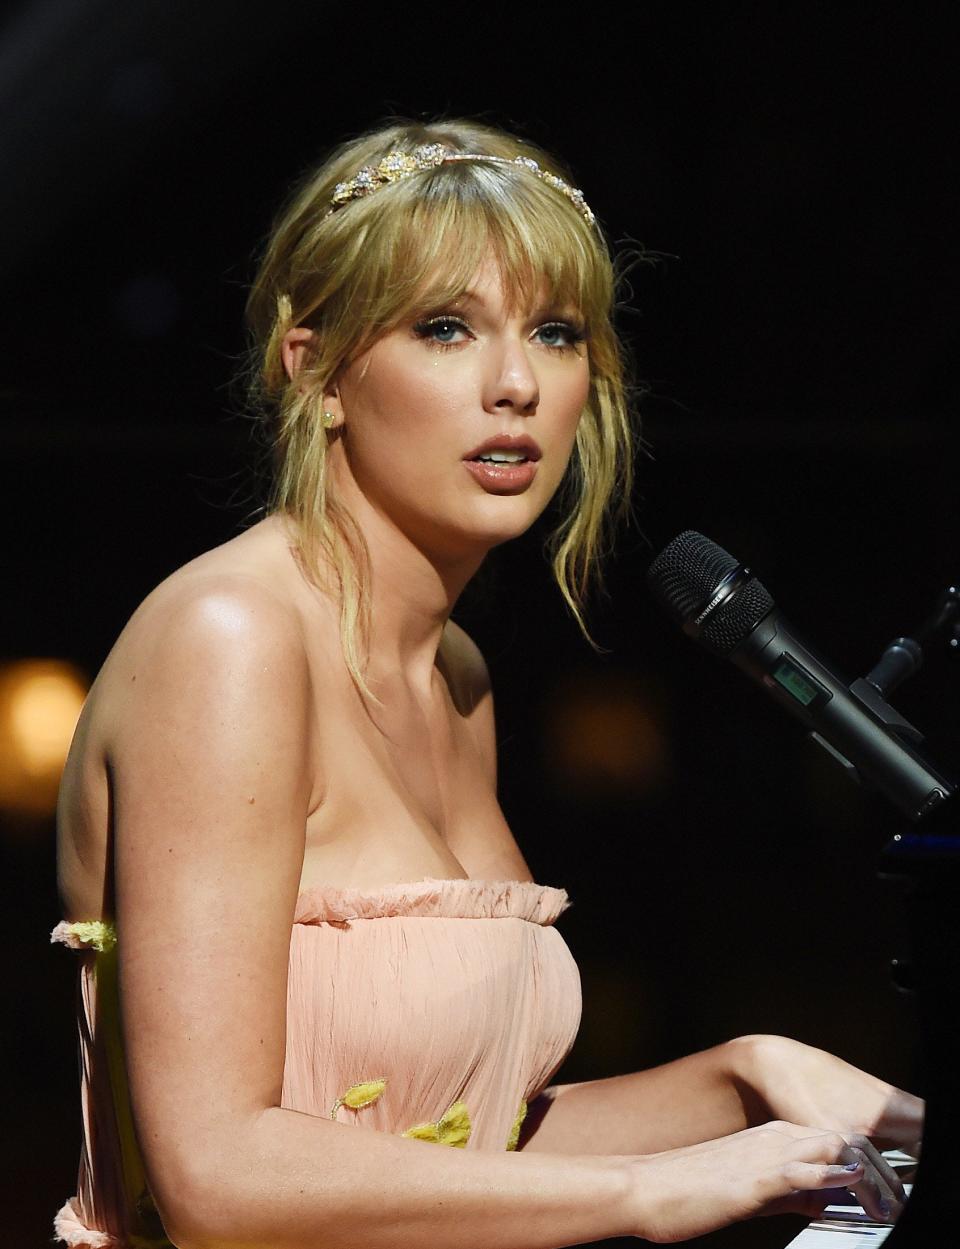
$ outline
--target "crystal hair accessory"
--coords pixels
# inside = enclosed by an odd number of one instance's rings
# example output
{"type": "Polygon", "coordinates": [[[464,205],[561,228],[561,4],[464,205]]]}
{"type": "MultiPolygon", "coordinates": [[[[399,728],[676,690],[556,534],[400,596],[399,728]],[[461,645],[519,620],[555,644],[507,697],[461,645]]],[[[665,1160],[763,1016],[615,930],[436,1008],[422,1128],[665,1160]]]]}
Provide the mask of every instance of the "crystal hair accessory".
{"type": "Polygon", "coordinates": [[[511,159],[487,154],[457,152],[443,144],[435,143],[418,146],[409,153],[396,151],[389,153],[376,165],[363,166],[352,180],[337,183],[332,197],[330,213],[334,212],[350,201],[370,195],[384,186],[396,182],[416,173],[459,161],[477,161],[512,167],[521,166],[568,198],[577,210],[591,226],[595,225],[595,217],[585,200],[582,192],[548,171],[541,169],[538,163],[531,158],[520,155],[511,159]]]}

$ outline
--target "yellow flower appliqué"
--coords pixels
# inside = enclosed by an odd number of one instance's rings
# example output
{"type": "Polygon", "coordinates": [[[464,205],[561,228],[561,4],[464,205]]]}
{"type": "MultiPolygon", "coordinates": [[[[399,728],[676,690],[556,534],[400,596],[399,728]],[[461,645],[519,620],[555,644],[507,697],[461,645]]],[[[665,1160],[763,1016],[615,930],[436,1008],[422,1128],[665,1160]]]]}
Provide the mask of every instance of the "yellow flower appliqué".
{"type": "Polygon", "coordinates": [[[359,1110],[375,1102],[384,1091],[387,1082],[385,1078],[357,1083],[349,1088],[333,1105],[330,1112],[330,1117],[336,1120],[337,1112],[342,1105],[354,1110],[359,1110]]]}
{"type": "Polygon", "coordinates": [[[105,952],[110,950],[115,946],[117,938],[114,923],[96,920],[94,921],[79,921],[69,925],[69,931],[80,940],[100,952],[105,952]]]}
{"type": "Polygon", "coordinates": [[[453,1103],[438,1121],[419,1124],[403,1132],[401,1136],[444,1144],[456,1148],[465,1148],[470,1135],[471,1125],[468,1109],[463,1102],[458,1101],[453,1103]]]}
{"type": "Polygon", "coordinates": [[[528,1107],[525,1100],[521,1100],[517,1115],[507,1140],[506,1149],[510,1151],[516,1150],[522,1125],[526,1116],[528,1107]]]}

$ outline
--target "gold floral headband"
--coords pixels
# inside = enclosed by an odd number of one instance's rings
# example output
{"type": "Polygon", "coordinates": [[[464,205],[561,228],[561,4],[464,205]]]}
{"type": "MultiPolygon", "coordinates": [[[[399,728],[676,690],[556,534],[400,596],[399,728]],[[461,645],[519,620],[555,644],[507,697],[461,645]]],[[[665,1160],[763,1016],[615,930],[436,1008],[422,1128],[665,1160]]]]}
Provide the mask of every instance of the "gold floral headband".
{"type": "Polygon", "coordinates": [[[336,184],[331,201],[330,213],[335,212],[350,201],[370,195],[384,186],[403,179],[415,173],[458,161],[481,161],[511,167],[519,166],[526,169],[565,196],[592,227],[596,220],[581,191],[571,186],[555,175],[541,168],[535,160],[521,155],[512,159],[485,154],[457,152],[440,142],[418,146],[410,153],[395,151],[388,154],[376,166],[363,166],[352,180],[336,184]]]}

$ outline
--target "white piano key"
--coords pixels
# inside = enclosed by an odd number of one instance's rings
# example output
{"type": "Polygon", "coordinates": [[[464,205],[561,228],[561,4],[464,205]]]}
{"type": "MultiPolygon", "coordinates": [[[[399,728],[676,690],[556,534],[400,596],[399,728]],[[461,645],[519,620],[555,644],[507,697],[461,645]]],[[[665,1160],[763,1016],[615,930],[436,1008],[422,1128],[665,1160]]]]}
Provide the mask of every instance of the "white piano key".
{"type": "Polygon", "coordinates": [[[815,1223],[810,1225],[788,1244],[787,1249],[871,1249],[882,1244],[892,1230],[892,1226],[862,1225],[851,1223],[835,1223],[826,1228],[815,1223]]]}

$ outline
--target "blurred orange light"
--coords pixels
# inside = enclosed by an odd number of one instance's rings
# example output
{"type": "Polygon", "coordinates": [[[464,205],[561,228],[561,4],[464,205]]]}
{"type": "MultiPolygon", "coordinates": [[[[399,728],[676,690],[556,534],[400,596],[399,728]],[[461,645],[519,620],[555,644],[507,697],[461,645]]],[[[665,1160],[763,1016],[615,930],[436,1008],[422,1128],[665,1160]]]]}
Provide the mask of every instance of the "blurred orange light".
{"type": "Polygon", "coordinates": [[[596,793],[612,796],[638,796],[655,790],[666,781],[671,771],[669,749],[656,702],[629,673],[573,674],[560,681],[549,703],[544,727],[547,765],[560,786],[584,796],[596,793]]]}
{"type": "Polygon", "coordinates": [[[18,813],[39,816],[53,814],[60,777],[87,691],[86,681],[73,666],[61,660],[37,659],[9,663],[0,667],[0,807],[18,813]]]}

